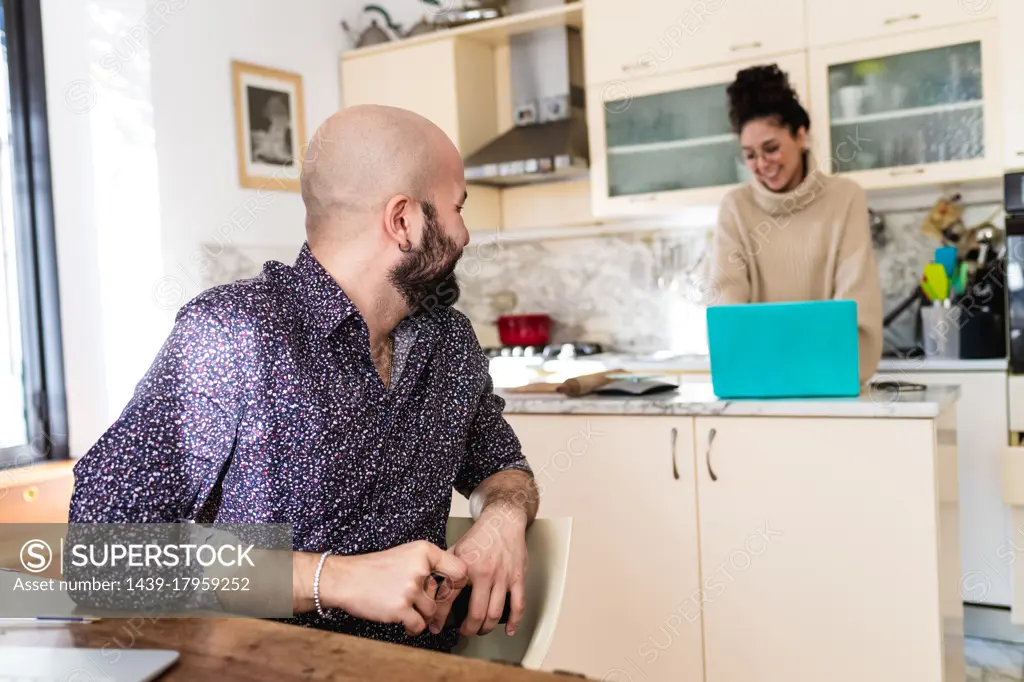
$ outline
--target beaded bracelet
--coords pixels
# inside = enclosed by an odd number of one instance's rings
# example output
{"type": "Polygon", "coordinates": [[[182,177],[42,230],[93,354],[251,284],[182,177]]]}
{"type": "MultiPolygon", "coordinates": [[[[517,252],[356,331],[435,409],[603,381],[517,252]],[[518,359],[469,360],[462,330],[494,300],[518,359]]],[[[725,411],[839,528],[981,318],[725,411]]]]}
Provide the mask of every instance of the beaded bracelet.
{"type": "Polygon", "coordinates": [[[326,559],[331,553],[330,549],[322,553],[315,573],[313,585],[313,594],[315,606],[318,613],[321,618],[329,618],[322,608],[319,592],[319,588],[321,573],[326,559]]]}

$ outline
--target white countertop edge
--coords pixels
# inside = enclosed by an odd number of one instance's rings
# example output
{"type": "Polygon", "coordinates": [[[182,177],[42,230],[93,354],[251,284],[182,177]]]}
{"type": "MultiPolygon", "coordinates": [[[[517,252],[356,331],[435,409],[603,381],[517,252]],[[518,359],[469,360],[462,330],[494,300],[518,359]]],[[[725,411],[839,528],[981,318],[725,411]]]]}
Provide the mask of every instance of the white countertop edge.
{"type": "MultiPolygon", "coordinates": [[[[878,375],[894,372],[944,372],[1006,371],[1008,367],[1008,358],[982,359],[952,359],[932,358],[910,359],[882,358],[879,364],[878,375]]],[[[618,362],[606,355],[580,359],[590,359],[603,362],[608,366],[632,372],[710,372],[709,359],[705,356],[697,356],[659,361],[640,361],[624,359],[618,362]]]]}
{"type": "Polygon", "coordinates": [[[612,397],[598,396],[583,398],[548,397],[497,392],[506,401],[505,414],[557,414],[717,416],[821,417],[844,418],[936,418],[959,397],[960,389],[955,386],[936,386],[920,392],[864,394],[856,398],[761,400],[718,400],[713,397],[695,399],[685,393],[646,397],[612,397]]]}
{"type": "Polygon", "coordinates": [[[904,360],[887,358],[883,358],[879,365],[878,373],[898,371],[915,372],[939,372],[943,371],[956,372],[987,371],[1006,371],[1008,367],[1008,358],[984,359],[943,359],[939,358],[923,359],[908,359],[904,360]]]}

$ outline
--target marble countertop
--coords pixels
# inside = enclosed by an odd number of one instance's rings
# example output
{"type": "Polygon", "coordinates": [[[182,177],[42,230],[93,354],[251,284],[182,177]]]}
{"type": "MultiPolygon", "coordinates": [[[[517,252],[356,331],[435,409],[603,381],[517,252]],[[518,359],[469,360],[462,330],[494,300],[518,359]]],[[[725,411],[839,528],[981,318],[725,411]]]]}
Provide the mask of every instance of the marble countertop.
{"type": "Polygon", "coordinates": [[[616,397],[594,396],[575,398],[545,394],[534,395],[512,394],[499,390],[498,394],[506,401],[505,414],[591,414],[692,416],[697,415],[867,418],[935,418],[958,399],[960,388],[953,386],[935,386],[923,391],[892,391],[871,389],[858,397],[842,398],[755,400],[720,400],[714,394],[710,384],[699,382],[682,382],[677,391],[646,397],[616,397]]]}

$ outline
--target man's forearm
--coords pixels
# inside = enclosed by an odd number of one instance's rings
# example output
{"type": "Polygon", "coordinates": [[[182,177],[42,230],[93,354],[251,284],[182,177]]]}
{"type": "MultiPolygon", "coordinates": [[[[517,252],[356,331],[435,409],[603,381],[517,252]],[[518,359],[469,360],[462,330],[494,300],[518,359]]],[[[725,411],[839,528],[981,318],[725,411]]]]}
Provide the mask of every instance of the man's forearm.
{"type": "Polygon", "coordinates": [[[470,510],[474,519],[479,519],[484,512],[496,511],[515,518],[521,518],[528,526],[536,516],[539,502],[537,489],[532,476],[524,471],[512,470],[500,472],[489,477],[479,484],[470,497],[470,510]]]}

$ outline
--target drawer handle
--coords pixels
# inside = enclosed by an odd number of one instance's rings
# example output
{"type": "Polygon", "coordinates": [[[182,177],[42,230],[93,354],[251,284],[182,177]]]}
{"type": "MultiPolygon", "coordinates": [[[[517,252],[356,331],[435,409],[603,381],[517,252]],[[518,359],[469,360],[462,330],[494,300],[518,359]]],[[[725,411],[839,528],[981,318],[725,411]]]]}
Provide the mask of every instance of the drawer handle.
{"type": "Polygon", "coordinates": [[[890,176],[897,176],[908,175],[921,174],[925,173],[925,169],[920,167],[919,168],[896,170],[890,172],[890,176]]]}
{"type": "Polygon", "coordinates": [[[1024,150],[1019,150],[1021,151],[1017,151],[1016,154],[1018,156],[1024,156],[1024,150]]]}
{"type": "Polygon", "coordinates": [[[673,427],[670,432],[672,466],[673,478],[678,481],[680,477],[677,465],[676,450],[676,445],[678,433],[677,428],[673,427]]]}
{"type": "Polygon", "coordinates": [[[34,502],[38,495],[38,488],[35,486],[30,486],[25,488],[22,494],[23,500],[28,503],[34,502]]]}
{"type": "Polygon", "coordinates": [[[622,71],[627,73],[635,71],[642,69],[648,68],[647,65],[638,64],[628,64],[622,65],[622,71]]]}
{"type": "Polygon", "coordinates": [[[762,47],[762,43],[758,41],[755,42],[739,44],[731,46],[730,50],[734,52],[742,50],[753,49],[758,49],[762,47]]]}
{"type": "Polygon", "coordinates": [[[712,481],[716,481],[719,480],[712,467],[711,458],[712,445],[716,435],[716,429],[712,427],[709,431],[707,448],[706,453],[706,463],[709,474],[712,481]]]}
{"type": "Polygon", "coordinates": [[[884,25],[890,25],[907,21],[912,21],[917,20],[921,18],[920,14],[915,13],[907,15],[896,17],[889,18],[884,20],[884,25]]]}

